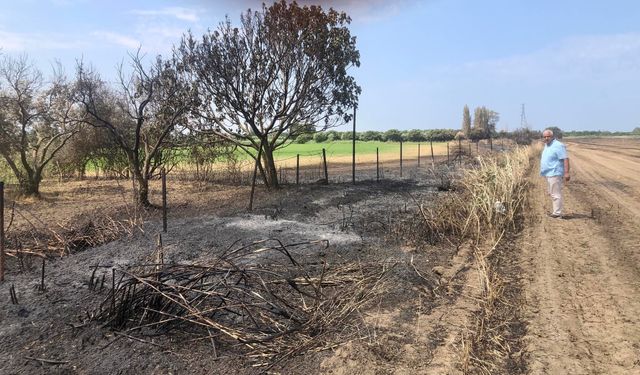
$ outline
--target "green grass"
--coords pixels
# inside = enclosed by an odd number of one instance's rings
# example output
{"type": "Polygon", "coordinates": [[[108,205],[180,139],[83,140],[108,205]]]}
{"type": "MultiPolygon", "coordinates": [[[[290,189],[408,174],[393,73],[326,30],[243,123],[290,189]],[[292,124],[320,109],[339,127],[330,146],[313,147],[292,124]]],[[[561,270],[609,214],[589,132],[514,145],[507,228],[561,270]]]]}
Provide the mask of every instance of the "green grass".
{"type": "MultiPolygon", "coordinates": [[[[333,142],[319,143],[311,142],[304,144],[291,144],[284,148],[280,149],[275,152],[276,159],[295,157],[298,153],[302,156],[321,155],[324,147],[328,156],[347,156],[352,154],[352,141],[335,141],[333,142]]],[[[378,147],[380,154],[393,153],[399,153],[399,142],[366,142],[356,141],[356,152],[358,155],[371,154],[375,154],[378,147]]],[[[418,146],[418,142],[405,142],[402,147],[406,150],[410,147],[414,148],[418,146]]],[[[420,142],[423,154],[426,155],[429,146],[429,142],[420,142]]]]}

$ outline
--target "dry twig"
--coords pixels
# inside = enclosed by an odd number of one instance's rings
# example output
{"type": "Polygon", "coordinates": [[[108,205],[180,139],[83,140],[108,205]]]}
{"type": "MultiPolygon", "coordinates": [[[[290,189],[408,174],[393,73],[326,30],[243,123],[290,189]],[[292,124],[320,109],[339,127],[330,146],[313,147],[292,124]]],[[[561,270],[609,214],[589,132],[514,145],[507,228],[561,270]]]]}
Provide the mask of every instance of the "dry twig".
{"type": "Polygon", "coordinates": [[[301,262],[292,251],[326,245],[326,241],[303,242],[286,245],[274,238],[238,247],[238,242],[210,262],[203,264],[164,264],[161,268],[154,264],[137,265],[121,271],[124,277],[102,304],[97,317],[116,329],[166,331],[179,329],[211,341],[218,354],[226,346],[244,347],[250,357],[272,365],[286,358],[314,348],[331,346],[327,335],[348,324],[347,318],[381,290],[381,281],[386,272],[379,264],[345,264],[330,266],[323,262],[301,262]]]}

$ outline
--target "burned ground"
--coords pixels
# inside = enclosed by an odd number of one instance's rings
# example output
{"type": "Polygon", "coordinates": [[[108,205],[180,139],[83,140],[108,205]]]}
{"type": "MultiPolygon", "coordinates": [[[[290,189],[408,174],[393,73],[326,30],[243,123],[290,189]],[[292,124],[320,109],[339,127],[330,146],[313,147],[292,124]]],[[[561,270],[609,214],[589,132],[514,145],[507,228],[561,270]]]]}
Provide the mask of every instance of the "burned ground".
{"type": "MultiPolygon", "coordinates": [[[[415,179],[347,184],[288,186],[277,192],[258,191],[254,210],[247,213],[248,188],[215,187],[197,188],[181,183],[170,184],[168,233],[162,235],[164,263],[169,265],[205,263],[230,248],[276,238],[302,263],[322,261],[334,267],[363,267],[366,263],[387,269],[375,293],[366,304],[349,315],[348,327],[334,327],[323,335],[321,343],[293,356],[283,358],[270,370],[290,373],[333,372],[332,357],[337,349],[349,347],[370,358],[370,368],[395,368],[399,360],[410,368],[420,368],[429,362],[422,347],[430,352],[444,341],[444,326],[433,326],[417,347],[411,328],[421,316],[456,299],[460,291],[450,286],[434,293],[442,277],[431,270],[452,268],[451,260],[457,249],[449,244],[435,246],[419,241],[420,234],[407,232],[400,223],[417,219],[417,204],[431,204],[439,194],[431,172],[415,171],[415,179]],[[327,246],[294,246],[290,244],[327,240],[327,246]]],[[[144,373],[170,372],[211,373],[254,373],[264,371],[263,361],[250,356],[246,346],[219,341],[214,354],[211,342],[184,328],[167,332],[114,330],[95,318],[112,287],[112,269],[125,270],[137,265],[152,263],[162,225],[158,211],[146,212],[144,224],[131,227],[131,234],[103,245],[80,250],[68,249],[63,257],[49,256],[45,262],[45,290],[40,288],[42,259],[38,257],[10,257],[2,294],[5,301],[0,311],[2,359],[9,373],[144,373]],[[17,304],[10,304],[10,288],[15,288],[17,304]]],[[[41,202],[18,201],[8,237],[23,235],[28,231],[45,233],[50,227],[62,236],[62,228],[85,227],[88,219],[99,213],[123,221],[132,213],[125,183],[112,181],[53,182],[41,202]]],[[[151,199],[160,201],[157,192],[151,199]]]]}

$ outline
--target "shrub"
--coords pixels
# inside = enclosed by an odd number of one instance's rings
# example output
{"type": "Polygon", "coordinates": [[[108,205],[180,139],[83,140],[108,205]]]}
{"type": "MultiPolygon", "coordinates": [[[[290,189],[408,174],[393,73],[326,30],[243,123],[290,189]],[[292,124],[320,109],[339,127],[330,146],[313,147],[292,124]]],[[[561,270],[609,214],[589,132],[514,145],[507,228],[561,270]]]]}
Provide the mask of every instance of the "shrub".
{"type": "Polygon", "coordinates": [[[309,133],[305,133],[298,135],[295,140],[295,143],[302,144],[309,142],[309,141],[313,140],[313,135],[309,133]]]}
{"type": "Polygon", "coordinates": [[[318,132],[313,135],[313,137],[314,141],[318,143],[326,142],[328,138],[328,136],[326,132],[318,132]]]}
{"type": "Polygon", "coordinates": [[[399,142],[403,140],[402,135],[402,134],[399,130],[395,129],[389,129],[391,130],[387,130],[384,134],[384,139],[382,140],[386,141],[399,142]]]}

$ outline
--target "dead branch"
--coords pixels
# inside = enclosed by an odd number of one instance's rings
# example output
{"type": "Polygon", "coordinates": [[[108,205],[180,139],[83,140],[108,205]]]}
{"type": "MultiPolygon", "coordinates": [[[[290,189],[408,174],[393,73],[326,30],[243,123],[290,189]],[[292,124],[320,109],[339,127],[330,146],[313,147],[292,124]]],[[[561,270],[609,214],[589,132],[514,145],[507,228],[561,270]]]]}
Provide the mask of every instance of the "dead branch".
{"type": "Polygon", "coordinates": [[[27,356],[25,356],[26,359],[33,360],[43,363],[48,364],[65,364],[70,362],[68,361],[58,360],[54,360],[39,358],[27,356]]]}
{"type": "Polygon", "coordinates": [[[383,278],[388,270],[377,264],[341,264],[331,265],[315,260],[305,263],[296,254],[313,247],[326,247],[327,241],[314,241],[285,244],[275,238],[243,245],[238,241],[210,262],[197,264],[164,264],[161,268],[154,264],[140,264],[119,271],[124,276],[119,285],[108,295],[100,306],[96,317],[115,329],[168,331],[178,329],[210,341],[218,356],[225,347],[243,348],[250,357],[272,365],[289,357],[314,348],[331,347],[336,343],[327,342],[329,334],[348,325],[347,318],[381,292],[383,278]]]}

